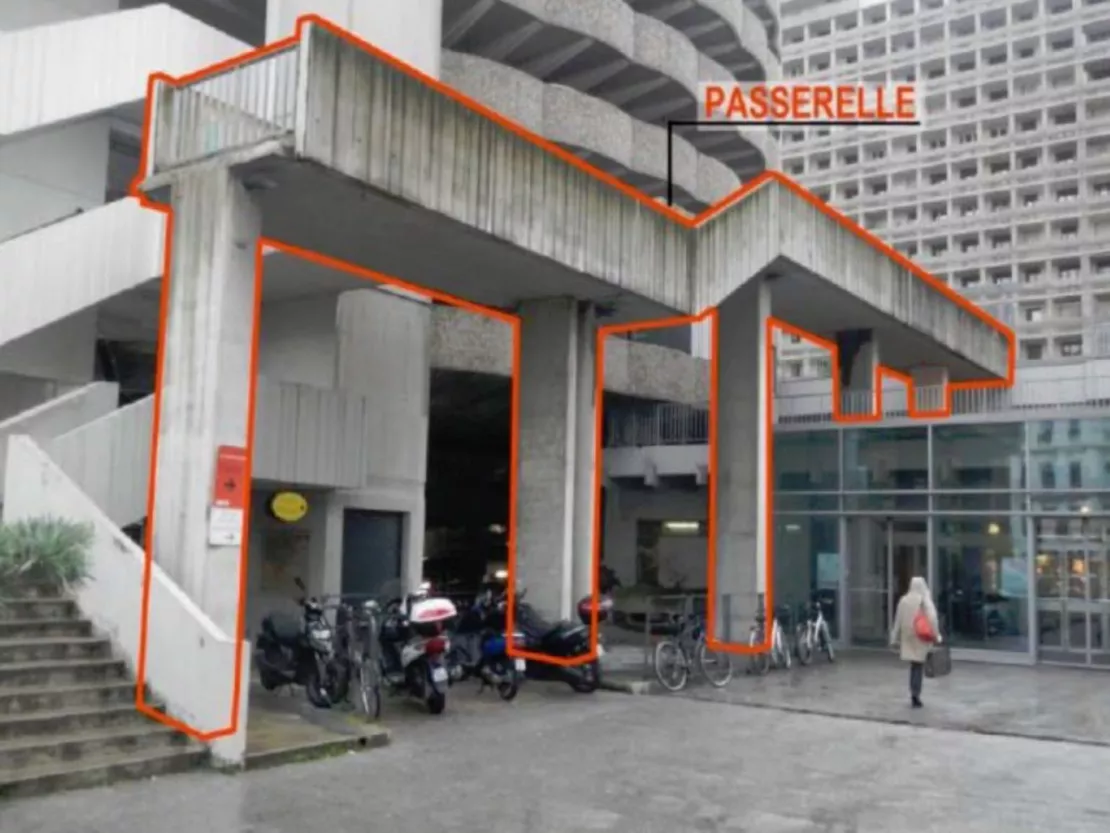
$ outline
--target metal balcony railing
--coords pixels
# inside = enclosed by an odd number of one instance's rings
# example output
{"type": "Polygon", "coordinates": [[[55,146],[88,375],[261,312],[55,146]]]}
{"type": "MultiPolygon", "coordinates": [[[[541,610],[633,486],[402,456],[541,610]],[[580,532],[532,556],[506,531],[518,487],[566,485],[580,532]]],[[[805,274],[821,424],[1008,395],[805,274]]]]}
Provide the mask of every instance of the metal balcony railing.
{"type": "Polygon", "coordinates": [[[300,52],[297,44],[288,44],[244,63],[175,85],[160,82],[156,85],[153,118],[153,153],[148,161],[148,175],[202,160],[208,157],[292,134],[295,127],[300,52]]]}
{"type": "MultiPolygon", "coordinates": [[[[951,396],[951,417],[1015,413],[1015,418],[1023,418],[1033,413],[1088,407],[1110,407],[1110,379],[1072,378],[1047,381],[1042,380],[1019,382],[1011,389],[955,390],[951,396]]],[[[607,447],[702,444],[709,440],[709,415],[708,408],[670,403],[635,412],[613,413],[607,421],[607,447]]],[[[834,424],[831,393],[791,393],[775,398],[775,421],[777,425],[834,424]]],[[[907,419],[909,415],[905,389],[884,388],[882,399],[883,418],[890,420],[907,419]]],[[[926,412],[943,409],[944,389],[939,386],[917,388],[917,411],[926,412]]],[[[871,410],[871,393],[867,391],[850,391],[842,394],[842,413],[865,414],[871,410]]]]}

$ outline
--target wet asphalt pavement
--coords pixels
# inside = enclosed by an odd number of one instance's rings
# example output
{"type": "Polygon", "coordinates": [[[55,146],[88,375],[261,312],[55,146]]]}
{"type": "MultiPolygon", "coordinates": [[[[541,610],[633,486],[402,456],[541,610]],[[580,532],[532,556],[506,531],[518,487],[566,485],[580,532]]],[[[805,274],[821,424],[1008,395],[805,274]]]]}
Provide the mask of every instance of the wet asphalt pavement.
{"type": "Polygon", "coordinates": [[[575,695],[564,687],[531,685],[514,704],[502,704],[492,697],[457,696],[440,719],[392,704],[386,715],[395,734],[392,747],[336,758],[231,776],[206,772],[0,805],[0,829],[6,833],[302,833],[307,830],[419,833],[531,833],[721,831],[753,833],[958,833],[1064,830],[1074,833],[1110,830],[1109,748],[811,715],[680,697],[633,697],[619,694],[575,695]]]}

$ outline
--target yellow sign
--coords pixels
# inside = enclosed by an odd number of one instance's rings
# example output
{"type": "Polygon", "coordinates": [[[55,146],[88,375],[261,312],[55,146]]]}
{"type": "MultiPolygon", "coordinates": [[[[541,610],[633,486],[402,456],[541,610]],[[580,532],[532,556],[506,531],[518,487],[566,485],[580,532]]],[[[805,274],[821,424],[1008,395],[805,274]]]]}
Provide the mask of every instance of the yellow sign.
{"type": "Polygon", "coordinates": [[[308,510],[307,501],[303,495],[293,492],[278,492],[272,496],[269,502],[269,508],[272,515],[278,520],[288,523],[294,523],[304,518],[308,510]]]}

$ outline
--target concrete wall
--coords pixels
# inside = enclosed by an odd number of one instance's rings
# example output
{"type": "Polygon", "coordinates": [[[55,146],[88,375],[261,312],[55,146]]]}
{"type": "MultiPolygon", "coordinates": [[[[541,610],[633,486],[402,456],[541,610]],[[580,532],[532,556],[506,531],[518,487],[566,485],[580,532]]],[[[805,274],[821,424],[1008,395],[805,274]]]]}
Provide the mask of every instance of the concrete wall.
{"type": "Polygon", "coordinates": [[[668,521],[706,521],[708,517],[708,498],[706,490],[684,491],[663,488],[656,490],[635,490],[614,485],[607,489],[605,522],[604,563],[616,572],[624,586],[631,586],[636,579],[637,522],[641,520],[668,521]]]}
{"type": "Polygon", "coordinates": [[[266,484],[255,481],[255,488],[252,492],[252,509],[248,559],[248,587],[246,621],[246,635],[248,639],[255,635],[261,619],[270,612],[283,611],[296,615],[300,612],[296,601],[301,595],[293,580],[300,576],[311,594],[318,595],[337,592],[338,586],[326,584],[327,566],[327,549],[326,542],[329,496],[327,491],[297,489],[307,498],[308,515],[297,523],[286,523],[275,520],[267,510],[268,499],[283,487],[278,484],[266,484]]]}
{"type": "Polygon", "coordinates": [[[326,388],[334,388],[337,350],[336,333],[336,296],[322,295],[263,303],[262,308],[258,350],[258,374],[276,382],[288,382],[326,388]]]}
{"type": "MultiPolygon", "coordinates": [[[[115,410],[118,400],[118,386],[107,383],[94,383],[24,412],[13,418],[0,423],[0,480],[6,469],[8,438],[15,435],[27,435],[40,442],[48,442],[53,438],[99,418],[115,410]]],[[[4,495],[2,483],[0,483],[0,504],[4,495]]]]}
{"type": "Polygon", "coordinates": [[[375,0],[371,3],[346,0],[268,0],[266,16],[266,38],[268,42],[293,34],[297,17],[309,13],[317,14],[354,33],[433,77],[439,77],[442,46],[442,0],[375,0]]]}
{"type": "Polygon", "coordinates": [[[110,403],[111,407],[98,417],[44,440],[42,445],[57,465],[112,522],[121,527],[137,522],[147,515],[149,497],[150,443],[153,421],[153,401],[149,397],[117,410],[115,400],[110,403]]]}
{"type": "Polygon", "coordinates": [[[119,8],[119,0],[37,0],[30,2],[23,0],[0,0],[0,32],[12,31],[33,26],[44,25],[112,11],[119,8]]]}
{"type": "Polygon", "coordinates": [[[78,209],[87,209],[102,205],[106,196],[109,152],[109,119],[99,118],[84,122],[56,127],[15,138],[0,145],[0,241],[71,213],[78,209]]]}

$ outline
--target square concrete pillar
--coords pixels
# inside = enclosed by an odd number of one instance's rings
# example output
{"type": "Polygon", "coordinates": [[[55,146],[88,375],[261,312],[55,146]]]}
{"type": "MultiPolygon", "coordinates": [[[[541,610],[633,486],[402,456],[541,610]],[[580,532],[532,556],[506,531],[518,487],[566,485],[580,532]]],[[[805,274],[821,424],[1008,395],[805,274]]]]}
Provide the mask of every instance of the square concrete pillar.
{"type": "Polygon", "coordinates": [[[527,589],[529,601],[549,616],[570,616],[574,602],[591,592],[592,582],[595,436],[596,320],[592,306],[570,297],[523,303],[520,308],[521,324],[520,390],[516,551],[516,573],[519,586],[527,589]]]}
{"type": "Polygon", "coordinates": [[[711,487],[716,490],[716,598],[715,637],[733,642],[743,641],[762,604],[766,586],[765,559],[769,531],[766,527],[767,471],[770,437],[765,416],[771,401],[773,383],[768,374],[767,322],[772,312],[768,285],[759,279],[746,284],[718,306],[718,345],[717,438],[715,459],[711,459],[711,487]]]}
{"type": "Polygon", "coordinates": [[[910,376],[912,382],[914,399],[913,406],[914,411],[920,415],[936,414],[945,415],[948,405],[947,399],[948,373],[947,368],[940,366],[918,366],[911,369],[910,376]]]}
{"type": "MultiPolygon", "coordinates": [[[[425,299],[372,288],[342,293],[338,298],[336,321],[337,345],[337,387],[365,396],[368,411],[365,424],[369,434],[362,489],[343,493],[345,506],[392,512],[400,511],[404,515],[401,574],[402,589],[413,592],[422,580],[425,532],[425,488],[427,469],[430,410],[430,348],[431,306],[425,299]]],[[[341,560],[342,547],[329,547],[328,551],[341,560]]],[[[339,567],[332,574],[339,575],[339,567]]]]}
{"type": "Polygon", "coordinates": [[[879,391],[877,372],[880,361],[879,343],[870,329],[840,331],[836,336],[838,365],[833,370],[839,382],[841,397],[841,413],[846,416],[866,416],[878,414],[879,391]]]}
{"type": "MultiPolygon", "coordinates": [[[[153,523],[153,558],[226,635],[236,637],[239,602],[240,541],[210,545],[207,522],[214,499],[218,446],[247,447],[252,348],[257,312],[255,300],[255,251],[261,227],[260,211],[249,194],[226,168],[182,174],[173,184],[172,205],[174,214],[169,294],[161,356],[162,377],[153,523]]],[[[249,501],[250,483],[235,483],[249,501]]]]}

